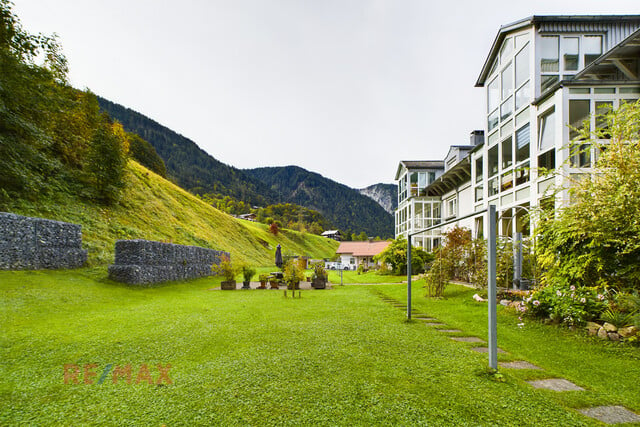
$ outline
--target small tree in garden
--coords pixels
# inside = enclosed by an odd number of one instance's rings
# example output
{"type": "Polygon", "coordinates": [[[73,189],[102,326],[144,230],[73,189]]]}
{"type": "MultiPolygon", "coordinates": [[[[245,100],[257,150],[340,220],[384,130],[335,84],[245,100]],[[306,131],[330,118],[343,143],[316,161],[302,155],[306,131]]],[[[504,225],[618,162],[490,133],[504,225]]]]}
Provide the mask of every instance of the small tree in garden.
{"type": "Polygon", "coordinates": [[[277,223],[278,222],[272,222],[269,226],[269,232],[276,236],[278,235],[280,228],[277,223]]]}
{"type": "MultiPolygon", "coordinates": [[[[401,236],[393,241],[384,251],[374,257],[374,261],[390,265],[394,274],[407,274],[407,240],[401,236]]],[[[419,274],[424,272],[426,265],[433,260],[433,255],[420,248],[412,246],[412,274],[419,274]]]]}
{"type": "Polygon", "coordinates": [[[598,117],[598,122],[607,124],[593,131],[586,125],[580,131],[580,143],[594,145],[600,153],[592,175],[575,182],[570,189],[572,204],[563,209],[555,218],[549,217],[539,223],[539,248],[541,264],[547,271],[544,276],[545,282],[570,286],[607,286],[619,289],[640,289],[640,205],[640,112],[640,101],[635,103],[623,103],[619,108],[598,117]],[[605,138],[609,138],[606,144],[601,143],[605,138]]]}

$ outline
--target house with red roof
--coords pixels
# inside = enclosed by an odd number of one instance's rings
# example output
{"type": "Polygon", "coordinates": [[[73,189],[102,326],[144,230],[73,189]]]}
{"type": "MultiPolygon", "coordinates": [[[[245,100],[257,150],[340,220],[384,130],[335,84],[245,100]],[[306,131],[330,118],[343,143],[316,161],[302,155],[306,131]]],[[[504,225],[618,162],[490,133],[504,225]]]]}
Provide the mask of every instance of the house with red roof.
{"type": "Polygon", "coordinates": [[[355,270],[361,265],[365,268],[369,268],[379,264],[373,261],[373,257],[385,250],[391,243],[390,241],[351,241],[347,242],[341,242],[336,252],[336,254],[340,256],[343,269],[355,270]]]}

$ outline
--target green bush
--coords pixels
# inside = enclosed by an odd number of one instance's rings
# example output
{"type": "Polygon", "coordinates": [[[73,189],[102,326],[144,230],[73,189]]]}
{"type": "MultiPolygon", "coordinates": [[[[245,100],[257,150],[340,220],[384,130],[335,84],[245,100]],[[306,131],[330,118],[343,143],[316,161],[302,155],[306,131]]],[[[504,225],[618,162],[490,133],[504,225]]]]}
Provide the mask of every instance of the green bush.
{"type": "Polygon", "coordinates": [[[588,321],[597,320],[608,307],[608,292],[598,292],[597,288],[585,287],[548,285],[534,290],[529,297],[525,299],[526,314],[533,317],[542,318],[549,318],[555,322],[570,325],[583,325],[588,321]]]}
{"type": "MultiPolygon", "coordinates": [[[[374,257],[374,261],[390,265],[393,274],[399,275],[407,273],[407,240],[401,236],[396,239],[382,252],[374,257]]],[[[434,256],[420,248],[412,247],[412,267],[411,269],[413,274],[419,274],[424,272],[426,267],[434,258],[434,256]]]]}

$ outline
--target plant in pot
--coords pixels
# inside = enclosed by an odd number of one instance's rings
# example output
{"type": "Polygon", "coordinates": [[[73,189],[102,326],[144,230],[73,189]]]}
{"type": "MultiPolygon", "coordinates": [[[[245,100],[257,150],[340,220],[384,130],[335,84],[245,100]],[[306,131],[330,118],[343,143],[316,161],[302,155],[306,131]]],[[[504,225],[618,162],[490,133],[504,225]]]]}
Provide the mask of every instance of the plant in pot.
{"type": "Polygon", "coordinates": [[[325,289],[328,277],[328,274],[322,263],[317,263],[313,265],[312,286],[315,289],[325,289]]]}
{"type": "Polygon", "coordinates": [[[250,289],[250,285],[251,279],[255,276],[256,272],[256,269],[248,265],[243,265],[241,268],[242,273],[243,277],[243,289],[250,289]]]}
{"type": "Polygon", "coordinates": [[[259,289],[266,289],[266,285],[269,279],[269,275],[265,273],[259,275],[260,286],[259,289]]]}
{"type": "Polygon", "coordinates": [[[218,265],[214,264],[211,269],[214,273],[223,277],[223,281],[221,283],[221,290],[236,290],[236,283],[235,278],[238,273],[238,268],[232,264],[230,259],[227,257],[223,257],[218,265]]]}
{"type": "Polygon", "coordinates": [[[284,280],[287,285],[287,288],[291,290],[299,289],[299,282],[304,280],[304,271],[300,269],[297,263],[292,262],[288,262],[285,267],[284,272],[284,280]]]}

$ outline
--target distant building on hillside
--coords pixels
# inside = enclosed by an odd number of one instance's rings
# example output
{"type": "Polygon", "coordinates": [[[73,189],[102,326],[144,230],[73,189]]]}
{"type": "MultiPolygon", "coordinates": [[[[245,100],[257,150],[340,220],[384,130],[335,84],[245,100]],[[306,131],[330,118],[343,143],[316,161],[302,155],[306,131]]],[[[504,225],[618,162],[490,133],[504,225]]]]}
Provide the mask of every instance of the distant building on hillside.
{"type": "Polygon", "coordinates": [[[373,257],[385,250],[391,243],[390,241],[353,241],[349,242],[342,242],[335,253],[340,256],[343,270],[344,269],[356,270],[361,265],[365,268],[369,268],[379,264],[373,261],[373,257]]]}
{"type": "Polygon", "coordinates": [[[326,230],[328,231],[324,231],[321,235],[324,237],[326,237],[337,241],[341,241],[342,240],[342,236],[339,230],[326,230]]]}
{"type": "Polygon", "coordinates": [[[237,218],[250,221],[256,221],[256,214],[252,213],[249,213],[245,214],[241,214],[237,216],[237,218]]]}

